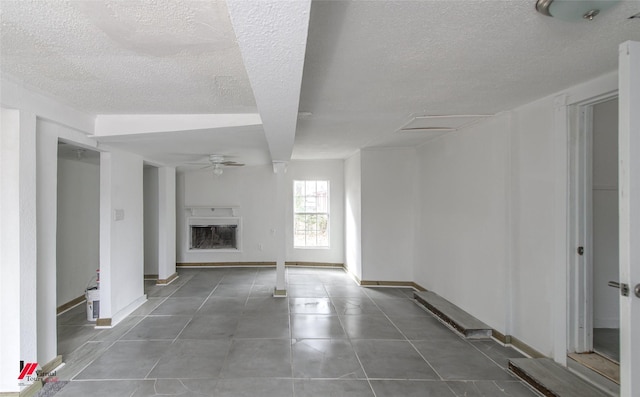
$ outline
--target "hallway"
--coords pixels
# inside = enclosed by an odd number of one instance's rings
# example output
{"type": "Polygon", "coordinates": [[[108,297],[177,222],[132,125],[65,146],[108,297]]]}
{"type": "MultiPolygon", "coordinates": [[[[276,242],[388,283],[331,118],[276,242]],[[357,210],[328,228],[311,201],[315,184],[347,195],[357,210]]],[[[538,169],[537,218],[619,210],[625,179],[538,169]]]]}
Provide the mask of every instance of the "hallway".
{"type": "Polygon", "coordinates": [[[179,269],[179,279],[163,288],[146,281],[147,303],[111,330],[96,330],[86,319],[84,304],[58,316],[58,348],[66,365],[58,371],[59,380],[72,380],[54,396],[145,396],[168,395],[195,396],[419,396],[536,396],[505,370],[508,357],[522,357],[519,353],[489,340],[471,342],[460,338],[411,300],[412,289],[358,287],[342,269],[287,268],[288,298],[271,298],[276,269],[270,268],[221,268],[217,269],[179,269]]]}

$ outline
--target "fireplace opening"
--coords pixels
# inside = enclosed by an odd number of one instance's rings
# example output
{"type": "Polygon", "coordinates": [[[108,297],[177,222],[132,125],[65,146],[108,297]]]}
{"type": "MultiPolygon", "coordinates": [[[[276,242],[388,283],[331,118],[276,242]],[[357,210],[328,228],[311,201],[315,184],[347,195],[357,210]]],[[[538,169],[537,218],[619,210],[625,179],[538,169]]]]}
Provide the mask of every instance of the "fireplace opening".
{"type": "Polygon", "coordinates": [[[237,240],[237,233],[238,225],[191,225],[191,241],[190,248],[196,250],[225,249],[238,249],[237,240]]]}

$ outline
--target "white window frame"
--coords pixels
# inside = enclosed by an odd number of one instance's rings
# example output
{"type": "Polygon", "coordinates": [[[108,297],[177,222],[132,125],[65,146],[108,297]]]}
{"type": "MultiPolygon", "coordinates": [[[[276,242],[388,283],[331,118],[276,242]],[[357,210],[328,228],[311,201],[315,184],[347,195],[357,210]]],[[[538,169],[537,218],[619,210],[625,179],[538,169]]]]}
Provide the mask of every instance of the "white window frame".
{"type": "MultiPolygon", "coordinates": [[[[330,180],[320,179],[316,180],[293,180],[293,243],[294,249],[330,249],[330,229],[331,225],[330,220],[330,180]],[[327,186],[326,193],[326,211],[321,211],[317,208],[313,211],[296,211],[296,201],[299,197],[296,193],[296,184],[301,182],[306,184],[310,182],[315,182],[317,187],[317,182],[325,182],[327,186]],[[297,219],[298,215],[310,216],[315,215],[326,216],[326,220],[327,224],[326,229],[326,245],[312,245],[306,244],[306,239],[311,237],[306,234],[313,231],[311,230],[305,230],[305,245],[298,245],[296,239],[296,233],[298,229],[296,229],[297,219]]],[[[317,199],[318,195],[316,189],[315,202],[317,207],[319,200],[317,199]]],[[[308,196],[305,191],[304,195],[305,201],[308,196]]],[[[318,233],[318,227],[314,232],[318,233]]],[[[318,240],[316,236],[316,244],[318,240]]]]}

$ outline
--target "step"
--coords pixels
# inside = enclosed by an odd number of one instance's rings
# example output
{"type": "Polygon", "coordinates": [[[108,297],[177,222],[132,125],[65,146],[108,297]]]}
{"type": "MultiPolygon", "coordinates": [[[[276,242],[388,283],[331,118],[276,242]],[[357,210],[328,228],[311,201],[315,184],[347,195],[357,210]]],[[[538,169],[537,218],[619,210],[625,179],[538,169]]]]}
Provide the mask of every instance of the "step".
{"type": "Polygon", "coordinates": [[[609,395],[600,390],[559,364],[548,358],[520,358],[520,359],[509,359],[509,369],[520,378],[545,396],[556,397],[609,397],[609,395]]]}
{"type": "Polygon", "coordinates": [[[489,326],[453,304],[435,293],[430,291],[415,291],[414,298],[428,310],[438,317],[443,321],[451,326],[456,330],[469,339],[477,339],[490,338],[492,335],[492,330],[489,326]]]}

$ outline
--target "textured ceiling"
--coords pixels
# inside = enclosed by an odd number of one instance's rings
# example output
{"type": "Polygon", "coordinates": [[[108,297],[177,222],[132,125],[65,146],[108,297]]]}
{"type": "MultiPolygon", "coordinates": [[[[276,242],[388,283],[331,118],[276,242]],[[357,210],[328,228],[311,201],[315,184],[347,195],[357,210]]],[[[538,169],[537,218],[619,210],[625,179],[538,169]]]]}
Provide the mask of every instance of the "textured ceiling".
{"type": "MultiPolygon", "coordinates": [[[[281,104],[288,120],[298,110],[293,159],[344,158],[363,146],[411,146],[425,141],[430,135],[396,132],[416,115],[496,114],[617,69],[618,45],[625,40],[640,40],[640,20],[626,18],[640,11],[640,1],[623,1],[591,21],[566,22],[538,14],[534,8],[535,0],[312,1],[308,30],[299,27],[288,32],[290,40],[279,40],[279,45],[298,42],[307,37],[299,102],[263,87],[291,86],[286,73],[274,74],[269,70],[300,70],[293,67],[283,48],[269,47],[269,40],[254,37],[261,29],[251,21],[272,21],[274,9],[254,0],[237,0],[245,23],[232,25],[226,2],[198,0],[54,1],[1,1],[0,66],[3,76],[46,94],[89,114],[173,114],[262,112],[256,104],[251,84],[260,89],[261,101],[274,104],[261,109],[277,115],[281,104]],[[249,80],[245,66],[258,61],[258,79],[249,80]],[[236,33],[258,51],[245,52],[237,42],[236,33]],[[260,68],[261,56],[266,67],[260,68]]],[[[213,152],[226,152],[247,163],[269,163],[269,145],[261,126],[221,131],[180,131],[110,144],[140,153],[156,162],[186,161],[213,152]]],[[[287,26],[286,17],[298,18],[285,12],[269,28],[277,30],[287,26]]]]}
{"type": "Polygon", "coordinates": [[[138,113],[216,113],[255,112],[255,102],[224,2],[159,0],[155,1],[128,0],[124,1],[3,1],[1,3],[1,70],[15,79],[39,91],[51,94],[77,109],[91,114],[138,113]]]}
{"type": "Polygon", "coordinates": [[[535,0],[486,1],[313,1],[300,110],[312,114],[299,122],[293,158],[347,157],[356,148],[368,146],[410,146],[426,140],[418,134],[397,134],[396,130],[409,121],[411,115],[493,114],[513,108],[616,69],[619,43],[631,39],[640,40],[640,20],[627,20],[628,16],[640,11],[640,1],[626,1],[601,14],[593,21],[566,22],[541,15],[534,10],[535,0]]]}

